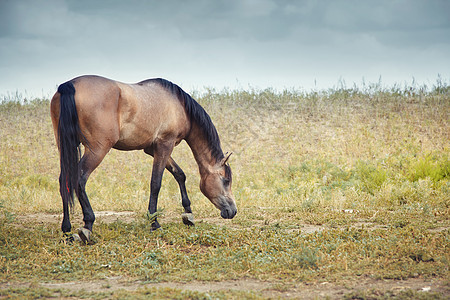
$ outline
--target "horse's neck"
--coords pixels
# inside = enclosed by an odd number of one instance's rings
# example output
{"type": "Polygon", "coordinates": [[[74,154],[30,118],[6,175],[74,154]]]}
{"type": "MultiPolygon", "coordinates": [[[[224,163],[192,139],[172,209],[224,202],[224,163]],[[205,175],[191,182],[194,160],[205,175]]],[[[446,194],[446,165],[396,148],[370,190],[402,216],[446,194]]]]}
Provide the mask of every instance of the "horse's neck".
{"type": "Polygon", "coordinates": [[[211,172],[216,164],[216,160],[213,156],[211,151],[208,145],[208,142],[204,136],[203,132],[196,124],[192,124],[190,133],[186,139],[186,143],[187,142],[192,151],[199,168],[200,174],[202,177],[207,174],[211,173],[211,172]]]}

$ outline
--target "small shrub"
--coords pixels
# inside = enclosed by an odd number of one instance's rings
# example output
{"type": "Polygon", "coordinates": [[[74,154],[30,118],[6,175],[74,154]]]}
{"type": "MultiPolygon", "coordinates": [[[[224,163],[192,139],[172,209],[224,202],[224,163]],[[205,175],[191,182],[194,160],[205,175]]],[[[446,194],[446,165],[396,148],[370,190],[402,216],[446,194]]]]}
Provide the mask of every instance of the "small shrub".
{"type": "Polygon", "coordinates": [[[380,166],[376,166],[368,162],[358,161],[355,167],[355,176],[358,180],[360,189],[373,195],[375,194],[387,179],[388,176],[387,171],[380,166]]]}
{"type": "Polygon", "coordinates": [[[420,179],[424,179],[428,177],[435,183],[439,182],[441,180],[448,178],[450,173],[450,161],[448,157],[440,157],[430,154],[423,157],[421,157],[412,163],[411,164],[408,169],[407,174],[408,179],[415,182],[420,179]]]}

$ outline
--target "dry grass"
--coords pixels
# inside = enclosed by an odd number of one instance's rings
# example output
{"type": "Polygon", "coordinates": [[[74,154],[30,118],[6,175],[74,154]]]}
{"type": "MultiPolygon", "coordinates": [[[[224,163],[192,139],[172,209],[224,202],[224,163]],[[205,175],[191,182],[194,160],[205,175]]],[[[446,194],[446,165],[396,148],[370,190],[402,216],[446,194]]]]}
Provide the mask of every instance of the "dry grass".
{"type": "Polygon", "coordinates": [[[36,281],[82,279],[87,274],[95,279],[118,274],[133,279],[165,281],[218,280],[250,278],[296,282],[338,281],[344,278],[354,279],[364,275],[373,278],[397,279],[414,277],[448,279],[449,251],[449,122],[450,98],[448,85],[438,84],[430,91],[415,87],[384,89],[374,86],[365,90],[340,88],[335,90],[307,93],[296,91],[211,91],[196,98],[206,108],[217,128],[225,151],[232,151],[233,189],[238,204],[238,215],[231,221],[220,221],[219,213],[200,192],[198,170],[189,148],[184,142],[172,154],[188,176],[187,186],[196,220],[206,220],[192,229],[180,224],[181,203],[177,185],[168,172],[164,176],[159,205],[164,214],[160,222],[165,232],[151,233],[144,217],[148,201],[152,158],[141,152],[111,151],[89,180],[87,190],[94,210],[135,211],[140,217],[130,224],[118,223],[93,225],[98,243],[89,247],[67,246],[59,243],[59,224],[52,223],[29,227],[14,216],[35,213],[61,213],[61,206],[57,182],[59,173],[58,158],[50,121],[48,100],[32,101],[24,105],[17,102],[0,103],[0,270],[0,281],[19,281],[31,278],[36,281]],[[309,233],[303,229],[308,225],[320,226],[320,231],[309,233]]]}

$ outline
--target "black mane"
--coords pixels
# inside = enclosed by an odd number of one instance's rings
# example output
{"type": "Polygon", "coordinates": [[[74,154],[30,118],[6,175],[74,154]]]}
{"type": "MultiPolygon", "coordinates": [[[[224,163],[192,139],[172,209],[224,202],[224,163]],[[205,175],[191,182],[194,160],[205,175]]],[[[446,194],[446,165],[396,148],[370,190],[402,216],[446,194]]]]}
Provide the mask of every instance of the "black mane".
{"type": "Polygon", "coordinates": [[[161,78],[157,78],[140,82],[139,84],[144,84],[150,82],[154,82],[158,84],[175,95],[176,95],[180,102],[184,105],[186,112],[189,117],[191,122],[195,122],[199,126],[203,132],[207,141],[209,148],[213,157],[218,161],[219,161],[225,157],[221,148],[220,140],[216,128],[212,122],[210,117],[200,104],[193,99],[190,95],[185,92],[177,85],[167,80],[161,78]]]}

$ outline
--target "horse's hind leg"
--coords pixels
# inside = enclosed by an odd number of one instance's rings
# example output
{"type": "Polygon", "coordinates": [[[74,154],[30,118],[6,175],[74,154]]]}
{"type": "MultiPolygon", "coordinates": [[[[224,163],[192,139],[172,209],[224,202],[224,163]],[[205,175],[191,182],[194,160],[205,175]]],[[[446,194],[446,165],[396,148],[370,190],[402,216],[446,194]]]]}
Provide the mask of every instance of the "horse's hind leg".
{"type": "Polygon", "coordinates": [[[69,209],[69,199],[65,199],[67,193],[63,190],[66,189],[66,183],[65,179],[62,178],[61,174],[59,178],[60,188],[60,193],[63,200],[63,219],[62,223],[61,228],[64,234],[67,235],[71,231],[71,227],[69,209]]]}
{"type": "Polygon", "coordinates": [[[80,238],[85,242],[89,242],[89,235],[92,230],[93,224],[95,220],[95,216],[86,193],[85,188],[88,179],[90,175],[93,171],[101,162],[107,153],[108,153],[109,149],[95,149],[95,151],[86,148],[85,152],[79,163],[80,176],[78,183],[77,196],[81,205],[83,214],[84,228],[88,230],[88,231],[81,229],[79,231],[80,238]]]}

